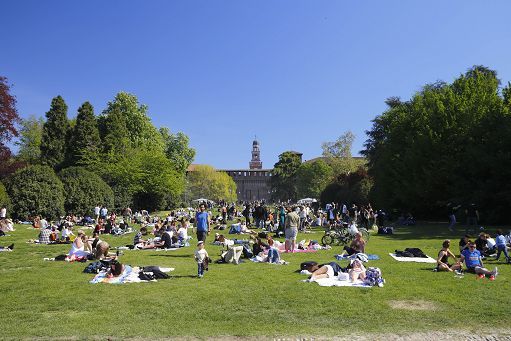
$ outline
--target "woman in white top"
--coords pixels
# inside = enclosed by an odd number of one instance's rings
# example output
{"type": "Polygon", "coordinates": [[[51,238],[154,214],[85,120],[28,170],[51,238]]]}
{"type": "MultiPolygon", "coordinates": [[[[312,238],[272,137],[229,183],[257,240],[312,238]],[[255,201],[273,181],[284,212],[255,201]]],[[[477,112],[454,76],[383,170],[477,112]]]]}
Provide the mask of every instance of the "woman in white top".
{"type": "Polygon", "coordinates": [[[74,260],[79,257],[87,257],[88,254],[92,252],[91,244],[88,241],[88,239],[84,232],[80,230],[77,236],[72,244],[71,249],[68,254],[69,261],[70,260],[74,260]]]}

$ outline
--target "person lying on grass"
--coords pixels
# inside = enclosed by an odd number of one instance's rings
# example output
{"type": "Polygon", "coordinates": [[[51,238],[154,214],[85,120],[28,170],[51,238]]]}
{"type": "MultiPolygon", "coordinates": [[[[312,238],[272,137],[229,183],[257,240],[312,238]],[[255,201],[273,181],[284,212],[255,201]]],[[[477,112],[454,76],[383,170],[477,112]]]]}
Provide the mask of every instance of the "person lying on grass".
{"type": "Polygon", "coordinates": [[[483,267],[484,266],[481,258],[481,254],[477,249],[476,251],[476,246],[474,242],[469,242],[468,249],[463,251],[460,257],[460,263],[465,262],[467,272],[477,274],[479,278],[483,278],[488,275],[490,280],[494,280],[498,272],[496,266],[493,271],[489,271],[489,270],[483,267]]]}
{"type": "Polygon", "coordinates": [[[450,246],[450,240],[444,240],[442,247],[438,254],[436,270],[439,271],[447,271],[452,272],[456,270],[460,270],[461,266],[460,262],[451,251],[449,248],[450,246]],[[453,265],[448,263],[449,258],[453,258],[455,262],[453,265]]]}
{"type": "Polygon", "coordinates": [[[325,278],[332,278],[337,277],[339,273],[343,272],[347,269],[343,269],[338,263],[334,262],[329,262],[331,263],[321,265],[318,269],[314,271],[308,281],[312,282],[318,279],[325,278]]]}
{"type": "Polygon", "coordinates": [[[349,276],[351,282],[354,282],[358,280],[364,280],[366,276],[366,270],[361,260],[357,259],[353,259],[351,263],[351,268],[348,272],[349,276]]]}

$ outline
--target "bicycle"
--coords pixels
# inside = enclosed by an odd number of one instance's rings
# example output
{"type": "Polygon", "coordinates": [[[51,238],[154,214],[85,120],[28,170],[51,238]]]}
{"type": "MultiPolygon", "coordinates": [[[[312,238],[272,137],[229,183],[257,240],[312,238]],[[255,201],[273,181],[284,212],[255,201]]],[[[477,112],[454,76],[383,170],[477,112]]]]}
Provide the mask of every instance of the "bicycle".
{"type": "Polygon", "coordinates": [[[360,232],[362,234],[362,238],[367,242],[370,238],[370,234],[368,230],[364,228],[357,228],[355,223],[352,227],[343,222],[339,224],[334,224],[333,229],[327,230],[322,238],[323,245],[345,245],[350,243],[354,239],[356,232],[360,232]]]}

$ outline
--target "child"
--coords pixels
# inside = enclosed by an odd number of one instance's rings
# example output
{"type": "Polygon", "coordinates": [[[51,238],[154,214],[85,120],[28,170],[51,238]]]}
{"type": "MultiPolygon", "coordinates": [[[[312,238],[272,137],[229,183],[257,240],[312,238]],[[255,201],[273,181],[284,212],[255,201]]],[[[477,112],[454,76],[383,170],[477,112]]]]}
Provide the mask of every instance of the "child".
{"type": "Polygon", "coordinates": [[[510,259],[507,250],[506,242],[506,238],[505,237],[500,229],[499,228],[496,232],[496,243],[497,253],[496,260],[499,260],[501,253],[503,252],[506,259],[506,262],[510,263],[510,259]]]}
{"type": "Polygon", "coordinates": [[[207,269],[208,260],[208,256],[209,257],[207,252],[204,248],[204,242],[200,240],[197,244],[197,249],[195,252],[195,260],[197,261],[198,265],[198,278],[202,278],[204,274],[204,270],[207,269]]]}

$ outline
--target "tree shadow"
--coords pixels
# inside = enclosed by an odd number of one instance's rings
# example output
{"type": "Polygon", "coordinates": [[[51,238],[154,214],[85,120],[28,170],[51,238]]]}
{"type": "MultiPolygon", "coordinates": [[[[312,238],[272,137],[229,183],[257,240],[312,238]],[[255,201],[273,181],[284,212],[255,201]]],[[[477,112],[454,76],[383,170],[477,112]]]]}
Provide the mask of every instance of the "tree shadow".
{"type": "Polygon", "coordinates": [[[193,255],[183,255],[159,254],[152,254],[148,256],[155,257],[167,257],[184,258],[193,258],[193,255]]]}

